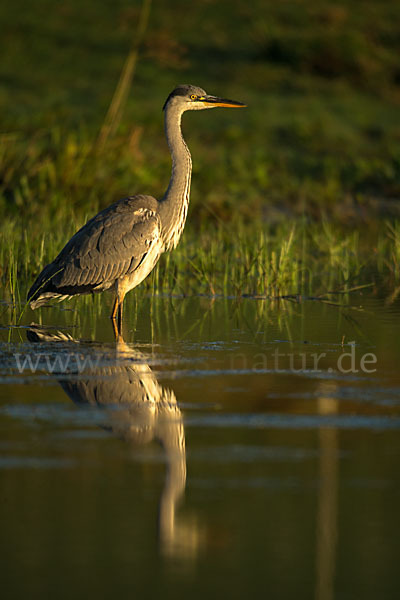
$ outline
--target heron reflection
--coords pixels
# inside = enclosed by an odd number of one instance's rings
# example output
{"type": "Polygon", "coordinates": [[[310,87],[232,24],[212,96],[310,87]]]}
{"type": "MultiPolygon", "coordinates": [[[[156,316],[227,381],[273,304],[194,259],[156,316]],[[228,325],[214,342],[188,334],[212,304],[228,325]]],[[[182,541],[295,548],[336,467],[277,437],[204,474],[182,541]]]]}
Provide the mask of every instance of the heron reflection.
{"type": "Polygon", "coordinates": [[[182,415],[173,391],[160,385],[154,373],[146,362],[146,355],[135,348],[125,343],[120,335],[117,339],[116,346],[110,354],[110,347],[84,344],[67,334],[35,325],[31,325],[27,332],[29,342],[58,344],[72,355],[77,355],[94,349],[96,353],[96,365],[82,373],[72,365],[68,370],[68,377],[63,373],[58,382],[71,400],[78,405],[98,407],[105,410],[106,418],[105,428],[133,446],[146,444],[154,440],[161,444],[166,459],[166,475],[159,505],[159,537],[161,550],[167,554],[186,553],[193,545],[195,534],[192,523],[186,522],[176,523],[175,514],[178,503],[184,492],[186,481],[186,466],[185,435],[182,415]]]}

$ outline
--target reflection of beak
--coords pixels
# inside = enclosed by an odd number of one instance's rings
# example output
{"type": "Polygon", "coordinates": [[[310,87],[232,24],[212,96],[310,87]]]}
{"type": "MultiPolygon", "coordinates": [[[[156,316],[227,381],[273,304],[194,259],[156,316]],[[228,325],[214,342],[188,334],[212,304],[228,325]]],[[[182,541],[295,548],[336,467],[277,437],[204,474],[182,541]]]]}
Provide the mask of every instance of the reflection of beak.
{"type": "Polygon", "coordinates": [[[198,100],[204,103],[214,107],[246,107],[247,105],[243,103],[228,99],[218,98],[220,97],[210,96],[209,95],[202,97],[198,98],[198,100]]]}

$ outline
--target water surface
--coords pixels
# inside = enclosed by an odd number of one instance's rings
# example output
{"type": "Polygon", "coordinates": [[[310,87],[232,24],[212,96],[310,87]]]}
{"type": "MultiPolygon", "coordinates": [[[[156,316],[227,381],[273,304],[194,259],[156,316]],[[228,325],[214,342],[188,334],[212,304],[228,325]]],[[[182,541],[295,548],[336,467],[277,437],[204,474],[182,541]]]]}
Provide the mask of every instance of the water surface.
{"type": "Polygon", "coordinates": [[[400,432],[400,347],[399,302],[360,293],[338,299],[347,307],[313,301],[270,303],[253,299],[159,298],[128,302],[123,340],[115,343],[105,307],[99,311],[79,303],[25,313],[18,327],[9,327],[11,311],[4,306],[1,331],[0,446],[3,587],[9,598],[122,596],[202,598],[206,595],[238,598],[259,596],[278,598],[396,598],[399,593],[397,558],[400,553],[399,486],[400,432]]]}

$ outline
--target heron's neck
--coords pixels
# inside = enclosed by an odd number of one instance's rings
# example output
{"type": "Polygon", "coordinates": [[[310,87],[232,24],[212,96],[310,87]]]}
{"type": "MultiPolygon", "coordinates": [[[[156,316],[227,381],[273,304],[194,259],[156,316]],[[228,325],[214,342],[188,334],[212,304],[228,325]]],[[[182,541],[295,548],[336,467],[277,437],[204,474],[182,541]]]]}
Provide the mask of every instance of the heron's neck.
{"type": "Polygon", "coordinates": [[[182,111],[176,107],[172,106],[168,106],[165,111],[165,130],[167,141],[172,157],[172,169],[171,178],[167,189],[160,203],[160,215],[162,223],[164,235],[163,235],[166,250],[176,247],[182,233],[186,219],[189,201],[191,178],[192,164],[190,152],[183,138],[181,130],[181,121],[182,111]]]}

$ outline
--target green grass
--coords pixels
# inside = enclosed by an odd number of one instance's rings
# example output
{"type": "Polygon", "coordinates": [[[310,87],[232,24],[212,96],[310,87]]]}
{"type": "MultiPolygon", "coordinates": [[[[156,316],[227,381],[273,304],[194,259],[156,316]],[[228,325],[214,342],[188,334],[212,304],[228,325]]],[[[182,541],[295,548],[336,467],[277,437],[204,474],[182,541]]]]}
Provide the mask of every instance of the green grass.
{"type": "Polygon", "coordinates": [[[147,191],[158,196],[164,191],[170,166],[163,137],[161,107],[170,89],[179,81],[196,82],[210,91],[248,102],[248,111],[214,111],[185,117],[184,128],[194,156],[193,218],[200,221],[210,217],[203,200],[226,221],[235,213],[248,220],[264,216],[267,209],[278,206],[295,215],[306,211],[316,218],[327,215],[343,221],[366,214],[398,213],[397,202],[400,192],[400,74],[397,58],[400,52],[400,9],[390,0],[379,2],[342,0],[334,5],[321,0],[270,2],[258,0],[250,4],[244,1],[192,2],[190,12],[183,0],[167,4],[154,1],[132,88],[117,135],[94,165],[90,154],[96,142],[125,60],[135,38],[142,1],[120,0],[109,2],[66,0],[61,6],[47,0],[35,2],[35,11],[26,11],[18,0],[0,7],[4,31],[0,43],[3,58],[0,69],[3,86],[0,96],[3,135],[0,141],[0,202],[4,210],[23,209],[26,189],[33,190],[28,205],[38,204],[41,210],[64,201],[91,212],[98,202],[102,206],[128,192],[147,191]],[[36,188],[39,176],[43,187],[36,188]]]}
{"type": "MultiPolygon", "coordinates": [[[[154,271],[141,286],[139,294],[191,296],[196,295],[242,297],[246,296],[276,298],[286,295],[317,296],[336,291],[344,291],[367,284],[383,286],[393,290],[400,283],[400,223],[386,223],[374,238],[360,238],[359,232],[348,232],[327,222],[313,224],[303,220],[293,223],[274,226],[257,225],[247,226],[240,224],[227,226],[222,224],[217,228],[206,227],[198,232],[191,226],[187,227],[178,249],[162,256],[154,271]]],[[[14,240],[6,246],[0,245],[0,258],[3,269],[1,273],[2,298],[22,310],[27,289],[43,266],[54,258],[64,243],[75,232],[75,223],[69,222],[61,228],[50,228],[33,240],[16,220],[12,227],[8,220],[0,229],[2,237],[14,240]]]]}
{"type": "Polygon", "coordinates": [[[315,294],[333,288],[368,283],[377,274],[395,288],[399,277],[400,157],[400,72],[397,59],[400,51],[400,7],[388,0],[380,2],[340,0],[334,5],[321,0],[269,2],[192,1],[190,12],[183,0],[166,3],[153,2],[131,90],[117,131],[100,150],[97,141],[124,62],[134,43],[142,1],[103,2],[67,0],[60,5],[49,0],[38,0],[33,12],[19,0],[0,6],[3,23],[0,104],[3,120],[0,135],[0,246],[2,298],[20,304],[31,281],[47,261],[52,260],[72,233],[91,215],[118,198],[139,192],[162,196],[170,176],[170,161],[163,134],[161,106],[170,89],[179,82],[194,82],[211,91],[249,103],[245,111],[209,111],[184,117],[184,130],[194,161],[192,195],[188,226],[177,252],[164,257],[143,288],[146,292],[245,295],[315,294]]]}

